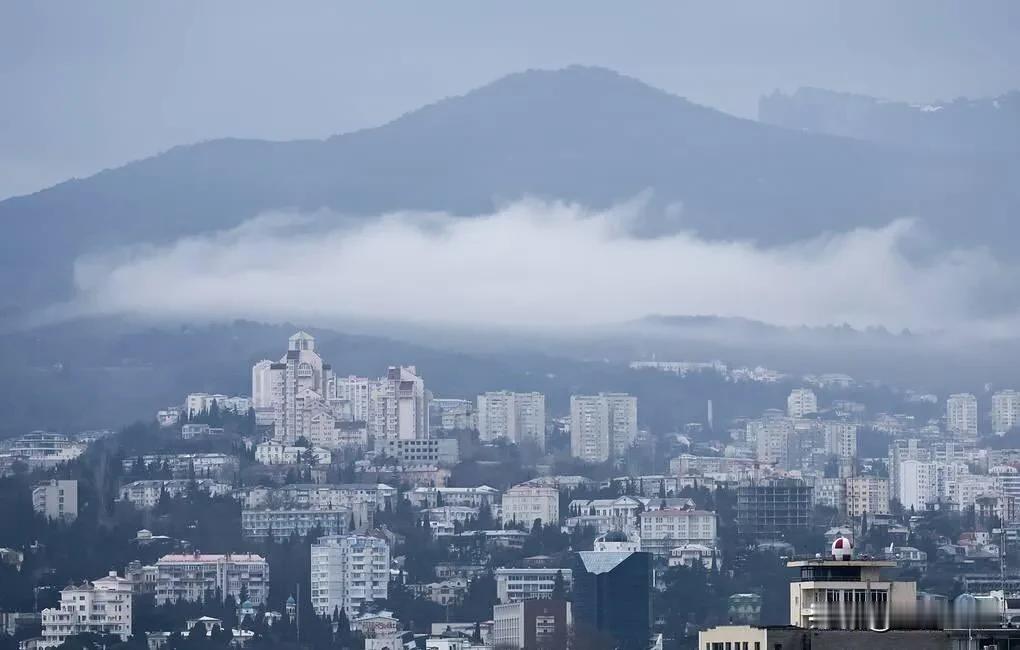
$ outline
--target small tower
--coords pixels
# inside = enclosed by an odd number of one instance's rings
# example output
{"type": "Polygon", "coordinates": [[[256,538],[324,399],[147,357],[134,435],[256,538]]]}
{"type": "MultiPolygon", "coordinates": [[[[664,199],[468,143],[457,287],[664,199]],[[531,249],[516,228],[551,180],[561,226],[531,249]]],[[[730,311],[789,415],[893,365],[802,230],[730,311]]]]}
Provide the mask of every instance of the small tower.
{"type": "Polygon", "coordinates": [[[831,553],[834,560],[845,561],[853,559],[853,543],[847,538],[841,536],[834,540],[831,547],[831,553]]]}

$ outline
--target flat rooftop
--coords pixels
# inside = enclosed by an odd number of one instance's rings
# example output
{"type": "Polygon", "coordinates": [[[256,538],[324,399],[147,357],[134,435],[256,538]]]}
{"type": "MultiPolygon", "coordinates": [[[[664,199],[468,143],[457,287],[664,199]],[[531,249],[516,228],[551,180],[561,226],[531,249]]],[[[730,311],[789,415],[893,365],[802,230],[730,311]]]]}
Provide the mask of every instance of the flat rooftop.
{"type": "Polygon", "coordinates": [[[838,560],[830,558],[812,558],[810,559],[804,559],[794,560],[787,563],[788,567],[796,568],[805,567],[862,567],[892,568],[897,566],[897,562],[890,560],[868,559],[838,560]]]}

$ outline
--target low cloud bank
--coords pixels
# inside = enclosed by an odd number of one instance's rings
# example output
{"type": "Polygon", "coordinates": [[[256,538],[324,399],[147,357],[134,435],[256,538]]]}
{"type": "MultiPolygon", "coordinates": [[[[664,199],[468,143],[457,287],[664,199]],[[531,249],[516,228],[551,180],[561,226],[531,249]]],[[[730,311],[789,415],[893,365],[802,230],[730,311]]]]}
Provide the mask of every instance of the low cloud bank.
{"type": "Polygon", "coordinates": [[[649,239],[635,236],[627,229],[643,207],[631,204],[600,212],[557,202],[521,201],[487,215],[463,218],[431,213],[399,213],[368,220],[351,220],[328,214],[265,214],[229,231],[183,239],[166,246],[124,250],[77,260],[75,278],[78,293],[70,309],[77,314],[141,313],[153,317],[248,318],[268,321],[359,318],[480,325],[575,326],[620,322],[653,314],[703,314],[744,317],[782,325],[849,324],[860,327],[962,330],[1011,318],[1010,305],[988,296],[1015,298],[1004,279],[1013,275],[981,250],[954,250],[922,263],[902,252],[918,232],[915,221],[899,220],[877,229],[861,229],[768,249],[745,242],[712,242],[684,233],[649,239]]]}

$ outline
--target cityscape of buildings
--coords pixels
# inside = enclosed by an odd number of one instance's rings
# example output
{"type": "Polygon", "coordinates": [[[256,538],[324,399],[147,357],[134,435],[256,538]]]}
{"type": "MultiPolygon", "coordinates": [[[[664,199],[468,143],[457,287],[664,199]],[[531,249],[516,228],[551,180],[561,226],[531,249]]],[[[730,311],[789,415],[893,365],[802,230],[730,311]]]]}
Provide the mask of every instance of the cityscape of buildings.
{"type": "MultiPolygon", "coordinates": [[[[565,648],[605,638],[620,648],[663,648],[684,639],[700,648],[759,648],[791,643],[830,648],[806,633],[831,632],[847,643],[866,643],[875,630],[889,630],[923,643],[951,643],[961,629],[946,612],[970,605],[919,589],[926,577],[950,567],[963,593],[996,615],[981,622],[990,638],[1000,638],[1020,587],[1020,569],[1011,559],[1020,542],[1020,448],[988,443],[1017,431],[1020,392],[1000,389],[987,395],[984,417],[974,393],[951,394],[938,417],[919,422],[911,416],[878,412],[848,398],[827,399],[828,391],[852,391],[856,384],[846,375],[819,375],[792,386],[780,407],[718,423],[709,404],[705,423],[656,440],[642,425],[638,396],[615,392],[570,395],[569,411],[553,412],[541,392],[484,391],[474,399],[435,398],[414,366],[392,366],[379,378],[337,375],[319,355],[314,337],[298,331],[280,361],[258,361],[251,370],[252,397],[197,392],[155,414],[162,446],[116,460],[115,505],[143,514],[151,524],[132,539],[139,557],[124,557],[119,571],[59,589],[57,602],[36,612],[6,612],[12,631],[38,625],[38,635],[22,639],[23,648],[52,648],[83,632],[132,638],[133,601],[146,594],[158,608],[231,599],[238,616],[188,618],[181,631],[214,635],[227,626],[237,646],[263,635],[241,620],[294,621],[305,597],[315,617],[349,626],[364,648],[565,648]],[[656,604],[682,575],[727,576],[732,580],[763,556],[801,574],[789,584],[789,621],[767,626],[762,618],[764,592],[743,591],[727,594],[727,615],[713,624],[670,630],[656,604]],[[169,506],[199,498],[234,504],[237,547],[211,554],[165,532],[169,506]],[[273,547],[305,543],[305,596],[287,584],[286,601],[274,591],[273,547]],[[400,616],[406,599],[460,612],[479,598],[492,603],[478,620],[430,620],[431,632],[420,632],[421,621],[400,616]],[[505,482],[495,455],[517,447],[544,458],[523,480],[505,482]],[[437,546],[445,560],[424,568],[417,566],[411,538],[437,546]],[[472,483],[456,473],[479,448],[486,454],[472,483]],[[643,448],[664,452],[644,464],[659,473],[626,471],[643,448]],[[960,533],[932,532],[928,520],[955,516],[960,533]],[[556,452],[583,474],[556,474],[549,460],[556,452]],[[862,453],[879,434],[889,442],[875,454],[862,453]],[[552,551],[544,540],[570,540],[552,551]]],[[[71,526],[87,509],[80,481],[60,472],[111,432],[69,436],[34,431],[3,445],[4,471],[56,473],[34,483],[27,498],[35,515],[54,526],[71,526]]],[[[791,382],[790,378],[761,371],[738,378],[722,363],[639,362],[633,372],[710,373],[731,382],[791,382]]],[[[0,549],[5,564],[20,567],[30,549],[0,549]]],[[[146,629],[151,647],[160,647],[175,631],[146,629]]],[[[904,404],[933,404],[910,393],[904,404]]]]}

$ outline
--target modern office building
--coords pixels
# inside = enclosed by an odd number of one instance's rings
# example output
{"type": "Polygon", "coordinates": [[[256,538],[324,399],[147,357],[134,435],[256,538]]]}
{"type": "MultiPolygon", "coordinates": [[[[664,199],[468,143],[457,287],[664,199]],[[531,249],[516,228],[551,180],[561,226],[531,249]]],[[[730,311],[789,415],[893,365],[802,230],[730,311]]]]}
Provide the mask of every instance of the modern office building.
{"type": "Polygon", "coordinates": [[[569,594],[572,588],[572,570],[567,568],[499,568],[495,572],[495,576],[497,588],[497,600],[501,603],[513,603],[531,599],[553,597],[558,574],[562,579],[565,592],[569,594]]]}
{"type": "Polygon", "coordinates": [[[385,540],[373,536],[354,535],[321,536],[311,547],[311,601],[316,614],[320,616],[330,616],[336,608],[344,608],[349,616],[357,615],[362,605],[384,600],[388,597],[388,584],[390,576],[390,549],[385,540]]]}
{"type": "Polygon", "coordinates": [[[799,479],[789,478],[772,478],[746,482],[737,487],[737,525],[739,533],[759,539],[776,539],[789,532],[805,529],[809,525],[813,500],[812,488],[799,479]]]}
{"type": "Polygon", "coordinates": [[[568,647],[569,630],[572,623],[571,616],[571,602],[562,599],[550,600],[527,600],[510,604],[498,604],[493,607],[493,618],[492,647],[504,650],[561,650],[568,647]]]}
{"type": "Polygon", "coordinates": [[[33,489],[32,496],[33,510],[51,520],[58,520],[66,522],[73,522],[78,517],[78,493],[76,480],[58,480],[54,479],[39,484],[33,489]]]}
{"type": "Polygon", "coordinates": [[[588,462],[604,462],[612,458],[620,458],[633,443],[637,434],[637,397],[619,393],[601,393],[597,395],[571,395],[571,419],[570,423],[571,455],[588,462]]]}
{"type": "Polygon", "coordinates": [[[117,576],[116,572],[110,572],[108,576],[76,586],[69,586],[61,591],[60,603],[58,607],[42,610],[42,641],[38,648],[53,648],[61,645],[70,637],[85,633],[108,634],[117,636],[124,642],[132,635],[132,581],[117,576]]]}
{"type": "Polygon", "coordinates": [[[645,650],[648,646],[651,629],[652,555],[635,549],[636,545],[621,533],[611,533],[595,541],[595,550],[575,552],[573,568],[573,613],[575,627],[581,635],[590,632],[611,636],[621,650],[645,650]]]}
{"type": "Polygon", "coordinates": [[[165,555],[156,562],[157,573],[155,599],[157,605],[187,601],[203,601],[209,593],[219,593],[224,597],[231,595],[239,599],[243,588],[247,593],[247,599],[255,605],[264,604],[269,588],[269,566],[265,559],[259,555],[247,553],[231,554],[210,554],[189,553],[165,555]]]}

